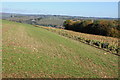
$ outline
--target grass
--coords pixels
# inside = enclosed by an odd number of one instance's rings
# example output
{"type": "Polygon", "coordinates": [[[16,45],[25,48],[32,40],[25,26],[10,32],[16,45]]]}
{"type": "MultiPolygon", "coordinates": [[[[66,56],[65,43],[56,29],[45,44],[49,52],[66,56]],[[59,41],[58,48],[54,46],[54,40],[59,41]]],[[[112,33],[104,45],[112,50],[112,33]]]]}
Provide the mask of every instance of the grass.
{"type": "Polygon", "coordinates": [[[45,28],[43,29],[51,30],[52,32],[52,30],[58,33],[65,33],[69,35],[70,36],[77,36],[87,39],[98,41],[108,43],[113,46],[118,46],[119,40],[118,38],[109,37],[105,36],[96,35],[84,33],[77,32],[63,29],[59,29],[51,27],[50,27],[36,26],[38,27],[45,28]]]}
{"type": "Polygon", "coordinates": [[[0,19],[0,79],[2,79],[2,21],[0,19]]]}
{"type": "Polygon", "coordinates": [[[119,39],[117,38],[109,37],[105,36],[101,36],[97,35],[88,34],[77,32],[72,31],[63,29],[59,29],[51,27],[47,27],[35,25],[35,27],[39,27],[47,30],[58,34],[62,36],[64,36],[68,38],[69,38],[82,42],[90,45],[104,50],[113,54],[115,54],[119,56],[120,56],[119,51],[119,47],[118,42],[119,44],[119,39]],[[108,47],[104,48],[103,49],[102,44],[104,44],[107,43],[109,44],[108,47]],[[97,42],[99,42],[99,45],[96,45],[97,42]]]}
{"type": "Polygon", "coordinates": [[[64,19],[62,19],[55,17],[51,17],[49,18],[44,18],[40,20],[37,21],[38,24],[42,24],[47,25],[51,24],[54,25],[63,25],[64,19]]]}
{"type": "Polygon", "coordinates": [[[118,56],[113,55],[108,53],[104,51],[85,44],[71,39],[60,36],[59,35],[41,28],[35,27],[31,25],[19,23],[12,22],[4,20],[2,20],[3,42],[3,46],[2,44],[3,50],[2,56],[2,61],[3,69],[2,67],[3,73],[3,78],[7,77],[8,78],[18,77],[21,78],[117,78],[118,76],[118,56]]]}

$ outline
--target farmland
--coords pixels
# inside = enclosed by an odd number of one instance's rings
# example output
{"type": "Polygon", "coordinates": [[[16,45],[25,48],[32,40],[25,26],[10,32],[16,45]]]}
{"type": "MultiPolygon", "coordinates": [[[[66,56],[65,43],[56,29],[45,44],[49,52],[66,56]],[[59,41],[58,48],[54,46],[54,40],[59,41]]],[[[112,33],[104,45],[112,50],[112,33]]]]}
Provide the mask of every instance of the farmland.
{"type": "Polygon", "coordinates": [[[76,32],[68,30],[62,29],[58,29],[50,27],[36,26],[39,27],[44,28],[44,29],[58,33],[62,32],[60,33],[67,33],[65,34],[69,33],[67,34],[73,36],[77,36],[87,39],[96,40],[97,41],[106,42],[110,43],[110,45],[118,46],[118,41],[119,39],[118,38],[108,37],[104,36],[94,35],[84,33],[76,32]]]}
{"type": "Polygon", "coordinates": [[[74,40],[76,40],[89,45],[93,46],[97,48],[102,49],[113,54],[115,54],[119,56],[120,56],[119,49],[119,43],[118,45],[119,41],[119,38],[107,37],[107,36],[93,35],[84,33],[76,32],[68,30],[62,29],[58,29],[50,27],[45,27],[36,25],[34,26],[39,27],[47,30],[58,34],[62,36],[64,36],[68,38],[70,38],[74,40]],[[104,44],[110,44],[108,45],[107,45],[106,49],[105,47],[104,49],[102,45],[104,44]]]}
{"type": "MultiPolygon", "coordinates": [[[[2,20],[3,41],[2,48],[3,46],[2,52],[3,50],[2,57],[2,61],[3,69],[2,67],[3,73],[3,78],[117,78],[118,76],[118,56],[109,53],[86,44],[77,41],[66,37],[61,36],[55,33],[49,31],[40,27],[35,27],[31,25],[27,24],[13,22],[5,20],[2,20]]],[[[116,45],[116,43],[110,41],[111,43],[116,45]]],[[[115,38],[115,40],[112,38],[113,41],[117,41],[115,38]]]]}

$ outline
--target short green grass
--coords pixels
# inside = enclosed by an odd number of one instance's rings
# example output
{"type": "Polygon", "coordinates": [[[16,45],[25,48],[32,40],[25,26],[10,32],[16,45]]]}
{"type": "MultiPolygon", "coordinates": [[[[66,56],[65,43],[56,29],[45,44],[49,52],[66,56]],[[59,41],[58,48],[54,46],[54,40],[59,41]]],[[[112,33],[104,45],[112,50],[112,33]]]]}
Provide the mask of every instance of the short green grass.
{"type": "Polygon", "coordinates": [[[83,43],[78,42],[74,40],[60,36],[54,33],[53,33],[41,28],[35,27],[31,25],[19,23],[12,22],[10,21],[2,20],[3,41],[2,48],[3,52],[2,55],[2,61],[3,69],[2,67],[3,73],[3,78],[8,77],[6,78],[11,78],[15,77],[20,78],[106,78],[117,78],[118,76],[118,57],[114,55],[85,44],[83,43]]]}

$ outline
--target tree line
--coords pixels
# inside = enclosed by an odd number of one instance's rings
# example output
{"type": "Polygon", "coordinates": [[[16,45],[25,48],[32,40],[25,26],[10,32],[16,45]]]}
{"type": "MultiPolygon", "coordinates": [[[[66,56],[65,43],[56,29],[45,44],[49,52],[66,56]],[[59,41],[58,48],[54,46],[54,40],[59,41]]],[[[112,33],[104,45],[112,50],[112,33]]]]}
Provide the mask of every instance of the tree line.
{"type": "Polygon", "coordinates": [[[117,23],[119,23],[118,20],[75,20],[77,21],[71,20],[66,20],[63,24],[63,26],[66,28],[64,29],[71,30],[79,32],[91,34],[100,35],[114,37],[120,38],[120,33],[119,35],[120,31],[120,25],[117,23]]]}

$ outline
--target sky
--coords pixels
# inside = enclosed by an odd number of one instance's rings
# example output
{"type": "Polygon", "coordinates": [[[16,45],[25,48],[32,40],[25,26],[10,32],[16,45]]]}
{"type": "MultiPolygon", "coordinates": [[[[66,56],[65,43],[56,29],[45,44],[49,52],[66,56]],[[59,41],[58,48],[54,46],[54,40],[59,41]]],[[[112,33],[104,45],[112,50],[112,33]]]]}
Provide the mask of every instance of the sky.
{"type": "Polygon", "coordinates": [[[117,18],[118,16],[118,2],[2,2],[2,10],[0,10],[0,12],[13,13],[28,14],[42,14],[49,15],[47,14],[54,15],[62,15],[77,16],[92,17],[108,17],[117,18]]]}
{"type": "Polygon", "coordinates": [[[3,2],[119,2],[119,0],[0,0],[3,2]]]}

